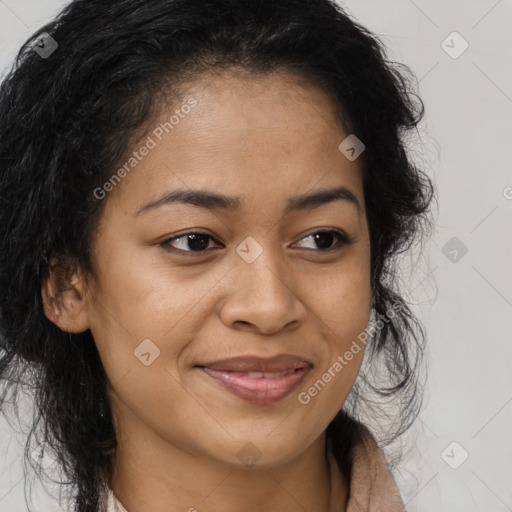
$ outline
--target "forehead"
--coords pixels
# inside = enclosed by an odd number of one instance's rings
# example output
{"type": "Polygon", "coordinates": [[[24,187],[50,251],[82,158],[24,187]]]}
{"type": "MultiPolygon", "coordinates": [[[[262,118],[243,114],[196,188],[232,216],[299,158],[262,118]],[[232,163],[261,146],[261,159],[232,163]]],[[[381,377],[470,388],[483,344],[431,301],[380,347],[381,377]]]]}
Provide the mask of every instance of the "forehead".
{"type": "MultiPolygon", "coordinates": [[[[241,142],[249,139],[251,135],[258,135],[258,142],[270,142],[272,146],[283,145],[291,141],[293,136],[298,137],[308,132],[310,136],[325,135],[342,129],[337,120],[338,111],[336,103],[328,93],[305,77],[286,71],[274,72],[267,74],[250,74],[245,71],[232,70],[213,74],[205,74],[181,93],[179,103],[174,102],[172,110],[179,108],[192,96],[197,99],[198,105],[191,114],[194,119],[194,124],[190,123],[178,131],[187,135],[191,142],[196,136],[202,144],[214,139],[216,144],[241,142]]],[[[161,119],[165,119],[167,113],[164,108],[161,119]]]]}
{"type": "Polygon", "coordinates": [[[361,179],[358,161],[350,162],[340,153],[338,146],[347,136],[339,122],[337,106],[331,97],[318,86],[299,76],[286,73],[275,73],[264,75],[231,72],[227,73],[206,74],[193,83],[182,89],[177,102],[161,104],[155,117],[144,135],[134,146],[134,152],[145,145],[151,147],[116,187],[108,202],[130,204],[126,211],[134,212],[142,206],[142,202],[173,188],[218,190],[225,194],[248,198],[257,193],[276,198],[304,193],[316,185],[321,187],[346,185],[356,189],[355,194],[361,194],[361,179]]]}

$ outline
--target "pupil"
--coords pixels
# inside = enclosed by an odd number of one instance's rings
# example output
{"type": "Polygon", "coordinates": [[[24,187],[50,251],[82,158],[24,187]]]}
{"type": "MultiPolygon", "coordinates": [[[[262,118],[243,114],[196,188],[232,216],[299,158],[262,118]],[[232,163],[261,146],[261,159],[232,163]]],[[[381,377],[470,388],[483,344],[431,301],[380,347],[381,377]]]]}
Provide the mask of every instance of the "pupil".
{"type": "Polygon", "coordinates": [[[188,235],[189,244],[189,248],[193,250],[194,251],[198,251],[206,249],[208,245],[208,237],[209,236],[200,234],[198,235],[190,234],[192,235],[188,235]]]}
{"type": "Polygon", "coordinates": [[[334,236],[332,233],[324,232],[320,233],[315,234],[315,243],[322,249],[327,249],[331,247],[332,243],[332,239],[334,236]]]}

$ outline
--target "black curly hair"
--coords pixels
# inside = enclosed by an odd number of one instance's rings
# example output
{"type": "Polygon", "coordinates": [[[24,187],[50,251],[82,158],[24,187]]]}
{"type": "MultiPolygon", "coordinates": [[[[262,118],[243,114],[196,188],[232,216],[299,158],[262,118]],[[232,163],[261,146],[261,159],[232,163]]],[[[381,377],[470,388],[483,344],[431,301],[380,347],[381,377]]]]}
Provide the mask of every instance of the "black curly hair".
{"type": "Polygon", "coordinates": [[[372,304],[373,319],[384,319],[367,339],[367,359],[343,408],[329,425],[326,433],[341,467],[346,464],[358,432],[358,420],[385,418],[392,403],[398,408],[387,431],[380,425],[377,433],[386,445],[408,429],[420,411],[423,393],[420,369],[425,358],[426,332],[398,288],[397,257],[425,238],[430,226],[430,204],[434,196],[433,183],[406,153],[406,133],[417,128],[424,114],[424,103],[414,91],[413,74],[407,66],[388,60],[384,44],[332,0],[74,0],[50,23],[38,30],[23,46],[0,87],[0,385],[0,405],[16,404],[19,386],[28,386],[35,400],[35,411],[24,454],[29,458],[31,438],[39,432],[72,487],[76,512],[100,511],[105,506],[104,481],[108,477],[116,438],[106,391],[107,378],[90,330],[75,335],[61,330],[44,316],[41,288],[53,259],[95,275],[90,260],[90,247],[106,200],[97,200],[93,191],[106,182],[156,115],[160,99],[177,97],[181,85],[194,82],[203,73],[237,67],[258,75],[286,69],[314,81],[335,100],[344,129],[364,142],[366,148],[361,157],[366,213],[370,232],[372,304]],[[36,41],[52,42],[48,35],[59,44],[49,55],[37,51],[36,41]]]}

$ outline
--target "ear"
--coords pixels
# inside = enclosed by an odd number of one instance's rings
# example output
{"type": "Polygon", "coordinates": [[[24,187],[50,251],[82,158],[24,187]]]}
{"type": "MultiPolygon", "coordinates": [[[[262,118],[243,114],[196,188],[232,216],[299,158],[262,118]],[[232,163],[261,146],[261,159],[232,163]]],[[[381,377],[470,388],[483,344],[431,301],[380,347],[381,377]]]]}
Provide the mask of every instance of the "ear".
{"type": "Polygon", "coordinates": [[[54,257],[50,263],[49,275],[42,284],[41,291],[45,316],[62,330],[67,332],[76,333],[80,333],[86,331],[89,327],[89,320],[85,290],[85,282],[80,271],[69,272],[66,265],[59,264],[54,257]]]}

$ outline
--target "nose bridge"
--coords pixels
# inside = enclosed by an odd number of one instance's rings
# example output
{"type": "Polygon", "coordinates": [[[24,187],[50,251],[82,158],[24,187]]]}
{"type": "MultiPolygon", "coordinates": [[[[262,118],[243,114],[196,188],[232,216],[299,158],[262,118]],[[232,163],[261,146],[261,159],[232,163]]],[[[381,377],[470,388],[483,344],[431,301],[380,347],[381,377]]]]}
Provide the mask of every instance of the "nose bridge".
{"type": "Polygon", "coordinates": [[[234,271],[237,273],[237,280],[240,280],[240,284],[244,284],[244,290],[254,295],[258,294],[262,298],[267,297],[269,300],[274,299],[278,296],[282,298],[291,292],[285,284],[287,276],[286,267],[284,263],[284,255],[281,254],[281,250],[274,241],[272,236],[267,236],[264,241],[262,237],[258,237],[260,241],[252,237],[248,237],[238,246],[236,250],[239,261],[236,262],[234,271]]]}
{"type": "Polygon", "coordinates": [[[304,313],[304,308],[295,288],[294,283],[290,283],[291,272],[287,272],[285,257],[276,243],[271,241],[272,237],[267,236],[264,242],[261,236],[260,242],[250,236],[237,247],[233,265],[232,287],[222,312],[225,322],[232,324],[236,322],[250,323],[264,331],[269,332],[280,328],[295,320],[299,320],[304,313]]]}

